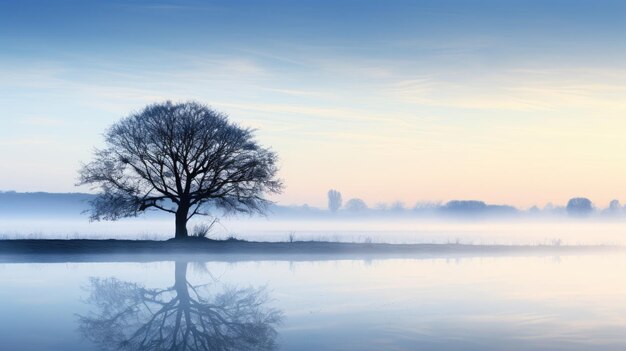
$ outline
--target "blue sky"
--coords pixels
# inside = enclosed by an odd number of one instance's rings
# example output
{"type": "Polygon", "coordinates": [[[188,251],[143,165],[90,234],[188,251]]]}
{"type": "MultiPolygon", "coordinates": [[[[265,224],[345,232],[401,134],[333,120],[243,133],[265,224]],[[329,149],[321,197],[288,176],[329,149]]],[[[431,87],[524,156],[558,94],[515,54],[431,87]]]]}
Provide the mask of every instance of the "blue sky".
{"type": "Polygon", "coordinates": [[[613,198],[626,199],[626,156],[618,150],[626,150],[626,42],[626,2],[616,1],[110,1],[3,1],[0,5],[0,173],[0,188],[27,191],[75,191],[76,172],[81,161],[88,161],[93,147],[100,145],[103,129],[128,113],[154,101],[195,99],[225,112],[242,124],[259,128],[259,141],[274,148],[281,157],[281,175],[287,183],[286,193],[276,199],[281,202],[323,204],[327,188],[339,188],[346,197],[362,197],[369,203],[400,200],[412,205],[415,201],[475,198],[524,206],[563,201],[572,196],[587,196],[602,204],[613,198]]]}

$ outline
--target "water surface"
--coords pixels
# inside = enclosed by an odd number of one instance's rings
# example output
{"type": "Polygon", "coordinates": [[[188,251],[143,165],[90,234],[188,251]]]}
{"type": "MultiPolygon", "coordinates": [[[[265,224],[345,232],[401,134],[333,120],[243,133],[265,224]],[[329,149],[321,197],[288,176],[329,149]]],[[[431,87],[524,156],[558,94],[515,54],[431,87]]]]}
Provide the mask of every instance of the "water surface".
{"type": "Polygon", "coordinates": [[[310,350],[626,350],[626,285],[622,268],[626,266],[626,255],[606,253],[580,256],[542,257],[485,257],[454,259],[404,259],[364,260],[199,262],[0,264],[0,337],[2,350],[132,350],[191,349],[245,350],[249,349],[310,350]]]}

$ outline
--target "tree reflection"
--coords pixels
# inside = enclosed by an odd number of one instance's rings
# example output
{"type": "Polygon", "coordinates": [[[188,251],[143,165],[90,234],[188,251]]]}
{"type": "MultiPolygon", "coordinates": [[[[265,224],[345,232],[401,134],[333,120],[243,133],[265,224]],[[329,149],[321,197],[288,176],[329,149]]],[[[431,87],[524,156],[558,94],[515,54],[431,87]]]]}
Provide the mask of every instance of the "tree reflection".
{"type": "Polygon", "coordinates": [[[79,316],[79,328],[82,335],[96,343],[103,350],[266,350],[275,349],[276,332],[274,328],[281,318],[281,312],[265,306],[267,299],[264,289],[244,288],[226,288],[216,294],[207,294],[207,285],[193,286],[186,279],[187,262],[175,262],[175,286],[162,289],[149,289],[137,283],[121,281],[115,278],[102,279],[92,278],[89,285],[90,295],[87,301],[97,307],[97,312],[87,316],[79,316]]]}

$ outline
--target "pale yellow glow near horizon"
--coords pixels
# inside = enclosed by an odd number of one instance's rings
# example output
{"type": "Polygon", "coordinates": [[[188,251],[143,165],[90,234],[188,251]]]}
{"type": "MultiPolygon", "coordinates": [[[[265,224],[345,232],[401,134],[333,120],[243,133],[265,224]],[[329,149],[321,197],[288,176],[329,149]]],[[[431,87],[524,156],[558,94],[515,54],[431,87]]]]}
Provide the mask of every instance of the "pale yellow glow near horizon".
{"type": "MultiPolygon", "coordinates": [[[[277,198],[280,203],[309,203],[324,207],[326,191],[330,188],[341,190],[345,198],[362,197],[370,206],[378,202],[402,201],[409,207],[420,201],[447,201],[453,199],[480,199],[491,203],[510,204],[522,207],[542,206],[549,202],[559,205],[576,196],[589,197],[598,207],[606,207],[611,199],[626,200],[626,99],[626,86],[616,81],[617,77],[624,77],[623,72],[615,72],[615,76],[609,79],[606,72],[596,77],[582,77],[573,72],[571,78],[565,78],[563,72],[548,82],[535,82],[532,77],[509,81],[491,81],[492,85],[479,90],[445,86],[429,89],[430,103],[415,93],[419,103],[396,105],[391,98],[372,100],[376,111],[394,106],[394,113],[375,112],[365,115],[362,122],[347,122],[331,130],[319,132],[319,126],[333,126],[324,119],[315,120],[317,131],[312,131],[310,139],[281,135],[274,143],[280,151],[287,188],[285,194],[277,198]],[[422,115],[419,110],[429,105],[444,105],[446,109],[439,111],[439,115],[422,115]],[[463,107],[451,109],[458,101],[447,96],[453,89],[458,96],[465,92],[463,107]],[[517,105],[501,105],[507,101],[519,101],[517,105]],[[465,106],[468,100],[479,106],[465,106]],[[378,117],[388,119],[382,122],[376,121],[378,117]]],[[[351,118],[356,114],[349,109],[344,116],[351,118]]]]}
{"type": "Polygon", "coordinates": [[[570,197],[586,196],[599,207],[606,207],[611,199],[626,201],[626,71],[619,69],[572,68],[546,67],[542,69],[497,69],[471,73],[451,80],[418,72],[393,61],[376,63],[354,60],[351,65],[340,70],[317,63],[316,69],[342,83],[333,87],[333,80],[308,80],[306,85],[295,89],[288,82],[267,80],[271,73],[258,68],[258,77],[248,69],[215,78],[220,62],[167,74],[167,85],[160,74],[140,72],[124,81],[90,83],[65,80],[56,70],[14,71],[9,75],[30,89],[52,89],[67,98],[63,101],[40,99],[28,114],[15,111],[16,118],[4,124],[16,131],[0,142],[3,161],[0,165],[0,190],[37,191],[85,191],[89,189],[73,187],[80,162],[90,160],[92,148],[102,144],[102,131],[122,117],[152,102],[164,100],[198,100],[226,113],[243,126],[258,128],[258,141],[279,153],[281,167],[280,176],[287,185],[283,194],[271,198],[281,204],[307,204],[326,207],[326,192],[332,188],[342,191],[344,200],[355,197],[362,198],[370,205],[400,201],[410,208],[417,202],[475,199],[495,204],[508,204],[524,208],[549,203],[564,205],[570,197]],[[18,79],[36,74],[38,80],[31,82],[18,79]],[[205,83],[209,77],[216,80],[209,89],[205,83]],[[69,112],[75,119],[64,119],[69,112]]]}

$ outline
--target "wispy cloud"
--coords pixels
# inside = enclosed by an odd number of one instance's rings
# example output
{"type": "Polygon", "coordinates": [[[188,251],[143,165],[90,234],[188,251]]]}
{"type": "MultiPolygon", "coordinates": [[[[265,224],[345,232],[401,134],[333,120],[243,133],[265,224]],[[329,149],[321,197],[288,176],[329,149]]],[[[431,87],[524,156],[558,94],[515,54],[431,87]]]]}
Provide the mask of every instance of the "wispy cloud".
{"type": "Polygon", "coordinates": [[[278,104],[256,103],[244,103],[222,102],[217,102],[213,104],[218,107],[267,113],[275,113],[305,116],[310,118],[336,121],[359,122],[401,123],[405,123],[403,119],[396,116],[397,115],[390,116],[383,113],[374,113],[361,110],[342,108],[330,108],[309,106],[294,104],[278,104]]]}
{"type": "Polygon", "coordinates": [[[38,136],[34,137],[25,137],[3,138],[0,142],[0,147],[15,147],[36,146],[40,146],[49,144],[53,143],[53,140],[49,138],[38,136]]]}
{"type": "Polygon", "coordinates": [[[437,80],[431,77],[405,80],[400,79],[388,85],[383,91],[383,95],[400,102],[419,105],[428,105],[460,109],[527,111],[556,111],[574,108],[596,109],[600,111],[607,109],[626,109],[626,102],[618,97],[626,95],[625,72],[613,72],[613,76],[609,79],[600,75],[594,76],[585,75],[588,70],[583,68],[564,71],[554,70],[548,75],[544,72],[532,74],[524,70],[511,70],[484,77],[476,77],[472,80],[457,81],[437,80]]]}
{"type": "Polygon", "coordinates": [[[24,117],[26,118],[19,119],[19,123],[24,125],[42,127],[51,127],[60,126],[66,123],[63,120],[58,118],[42,117],[24,117]]]}

